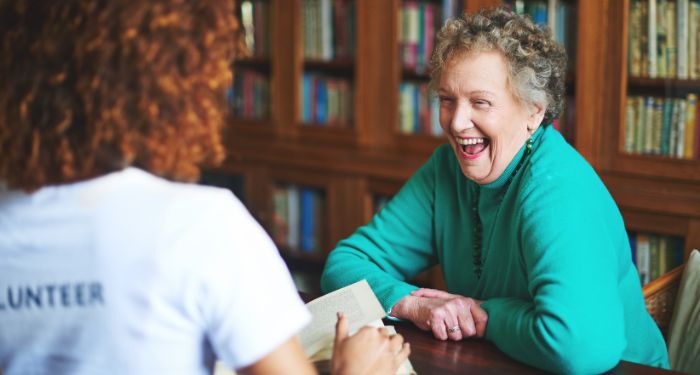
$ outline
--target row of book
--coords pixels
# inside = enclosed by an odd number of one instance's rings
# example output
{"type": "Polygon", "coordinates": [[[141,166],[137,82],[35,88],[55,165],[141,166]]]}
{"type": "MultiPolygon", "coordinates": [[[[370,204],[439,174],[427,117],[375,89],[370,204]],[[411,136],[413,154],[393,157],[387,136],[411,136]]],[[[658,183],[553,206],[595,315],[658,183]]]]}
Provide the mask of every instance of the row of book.
{"type": "Polygon", "coordinates": [[[423,134],[441,136],[443,132],[439,122],[439,101],[430,91],[427,83],[421,82],[413,82],[405,81],[400,84],[399,103],[399,129],[402,134],[423,134]]]}
{"type": "Polygon", "coordinates": [[[573,70],[575,61],[576,47],[576,5],[574,1],[560,0],[531,0],[527,1],[519,0],[508,2],[506,5],[519,14],[525,14],[529,15],[533,22],[539,25],[547,25],[551,31],[554,38],[558,43],[564,46],[567,52],[568,62],[568,69],[573,70]]]}
{"type": "Polygon", "coordinates": [[[700,132],[698,122],[700,118],[697,94],[690,94],[685,98],[668,98],[645,96],[628,96],[626,103],[626,115],[624,141],[624,150],[629,153],[655,155],[686,159],[692,159],[700,157],[700,132]]]}
{"type": "Polygon", "coordinates": [[[463,0],[443,0],[439,3],[432,1],[405,0],[401,5],[399,13],[400,26],[399,37],[402,65],[404,69],[421,74],[426,72],[433,46],[437,30],[448,20],[461,15],[463,8],[463,0]]]}
{"type": "Polygon", "coordinates": [[[400,46],[403,69],[411,70],[420,73],[424,73],[428,65],[430,56],[433,46],[436,30],[440,23],[441,12],[438,5],[433,3],[413,1],[406,1],[402,3],[400,11],[400,46]]]}
{"type": "Polygon", "coordinates": [[[683,263],[684,251],[684,246],[682,238],[678,237],[657,235],[646,233],[628,233],[632,254],[632,258],[636,265],[642,286],[657,278],[683,263]]]}
{"type": "Polygon", "coordinates": [[[234,78],[233,85],[227,93],[227,99],[234,115],[238,117],[253,119],[265,119],[269,117],[270,99],[270,91],[269,76],[250,69],[238,68],[234,78]]]}
{"type": "Polygon", "coordinates": [[[354,0],[303,0],[302,7],[304,57],[308,59],[327,60],[351,58],[355,55],[355,47],[356,43],[355,36],[356,13],[354,0]]]}
{"type": "Polygon", "coordinates": [[[280,247],[290,250],[312,253],[321,251],[323,244],[323,224],[325,216],[325,197],[323,191],[319,189],[294,185],[274,185],[272,193],[273,209],[271,235],[275,243],[280,247]]]}
{"type": "Polygon", "coordinates": [[[305,73],[303,77],[301,91],[301,114],[303,123],[325,126],[344,127],[349,127],[352,122],[353,106],[353,92],[350,80],[330,77],[318,74],[310,73],[305,73]]]}
{"type": "Polygon", "coordinates": [[[240,3],[240,18],[244,33],[244,41],[250,55],[258,57],[264,57],[269,56],[270,49],[269,24],[269,3],[265,0],[245,0],[240,3]]]}
{"type": "Polygon", "coordinates": [[[630,5],[628,38],[629,42],[628,55],[629,72],[631,76],[655,78],[664,78],[695,79],[700,78],[700,0],[631,0],[630,5]]]}

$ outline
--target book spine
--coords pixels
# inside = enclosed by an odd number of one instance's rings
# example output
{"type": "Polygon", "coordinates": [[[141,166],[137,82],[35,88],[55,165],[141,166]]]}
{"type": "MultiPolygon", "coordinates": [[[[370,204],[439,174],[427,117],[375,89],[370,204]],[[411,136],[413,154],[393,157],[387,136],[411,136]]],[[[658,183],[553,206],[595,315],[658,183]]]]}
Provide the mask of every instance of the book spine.
{"type": "Polygon", "coordinates": [[[641,96],[636,96],[636,112],[637,114],[636,119],[637,119],[635,128],[635,139],[634,152],[638,154],[643,153],[644,149],[644,133],[646,122],[645,97],[641,96]]]}
{"type": "Polygon", "coordinates": [[[648,1],[650,0],[640,0],[640,28],[639,32],[640,44],[639,46],[641,55],[640,77],[648,77],[649,66],[648,43],[648,6],[649,8],[648,1]]]}
{"type": "Polygon", "coordinates": [[[688,26],[689,30],[688,51],[688,63],[689,79],[698,79],[700,76],[698,69],[698,47],[700,28],[698,23],[700,16],[700,2],[697,0],[690,0],[689,5],[688,26]]]}
{"type": "Polygon", "coordinates": [[[323,196],[319,190],[315,190],[312,199],[312,214],[313,218],[312,227],[312,243],[311,250],[318,253],[322,248],[323,244],[323,234],[324,232],[323,223],[326,222],[324,213],[325,213],[325,201],[323,196]]]}
{"type": "Polygon", "coordinates": [[[664,274],[670,270],[670,263],[669,258],[670,252],[667,245],[668,243],[668,236],[660,236],[658,240],[658,245],[659,267],[659,276],[664,274]]]}
{"type": "Polygon", "coordinates": [[[308,188],[302,188],[300,191],[300,250],[304,252],[310,252],[314,250],[313,231],[314,224],[313,209],[313,196],[314,192],[308,188]]]}
{"type": "Polygon", "coordinates": [[[652,281],[659,277],[660,263],[659,258],[659,250],[658,241],[659,237],[655,235],[649,235],[649,281],[652,281]]]}
{"type": "Polygon", "coordinates": [[[288,196],[285,188],[276,185],[273,189],[273,204],[272,227],[272,236],[276,244],[288,245],[288,196]]]}
{"type": "Polygon", "coordinates": [[[558,30],[557,27],[557,15],[556,11],[558,3],[558,0],[547,0],[547,24],[553,35],[557,35],[558,30]]]}
{"type": "Polygon", "coordinates": [[[421,72],[425,71],[430,60],[431,53],[433,48],[435,35],[435,13],[436,13],[434,5],[429,3],[425,5],[424,32],[423,36],[424,44],[423,42],[424,48],[422,52],[425,61],[424,66],[422,66],[421,72]]]}
{"type": "Polygon", "coordinates": [[[427,54],[425,54],[426,35],[426,3],[420,2],[418,5],[418,23],[417,28],[418,36],[416,46],[416,72],[421,73],[425,72],[426,62],[426,58],[427,54]]]}
{"type": "Polygon", "coordinates": [[[668,26],[666,22],[666,16],[665,11],[668,4],[668,0],[657,0],[656,25],[657,23],[657,69],[658,77],[668,77],[667,64],[667,30],[668,26]]]}
{"type": "Polygon", "coordinates": [[[409,91],[410,89],[410,83],[406,82],[402,82],[400,85],[400,89],[399,118],[399,128],[400,132],[406,134],[410,134],[410,106],[411,104],[409,91]]]}
{"type": "Polygon", "coordinates": [[[626,106],[625,129],[625,135],[624,150],[629,153],[634,153],[634,128],[636,123],[635,106],[635,97],[628,97],[626,100],[626,106]]]}
{"type": "Polygon", "coordinates": [[[647,284],[650,280],[650,247],[649,236],[645,234],[637,234],[636,238],[637,258],[637,267],[640,278],[642,285],[647,284]]]}
{"type": "Polygon", "coordinates": [[[648,60],[649,64],[648,69],[648,76],[655,79],[658,75],[657,66],[657,43],[656,20],[656,8],[657,0],[648,0],[648,17],[647,21],[648,25],[647,29],[648,33],[647,37],[648,45],[648,60]]]}
{"type": "Polygon", "coordinates": [[[344,58],[349,56],[347,49],[347,38],[346,33],[347,29],[345,25],[345,18],[343,14],[344,6],[343,0],[334,0],[333,5],[333,27],[334,31],[333,35],[334,39],[333,42],[336,55],[336,58],[344,58]]]}
{"type": "Polygon", "coordinates": [[[677,70],[678,65],[677,61],[677,33],[678,35],[677,24],[676,1],[671,1],[666,4],[666,24],[670,25],[667,29],[667,61],[668,77],[677,77],[677,70]]]}
{"type": "Polygon", "coordinates": [[[321,28],[322,37],[321,35],[322,51],[322,58],[325,60],[331,60],[335,58],[334,44],[333,43],[334,38],[333,33],[334,29],[333,20],[332,0],[321,0],[320,6],[321,28]]]}
{"type": "Polygon", "coordinates": [[[675,98],[670,98],[667,100],[671,101],[671,117],[670,126],[669,147],[669,151],[668,156],[675,157],[678,141],[678,121],[679,117],[678,113],[679,109],[679,99],[675,98]]]}
{"type": "Polygon", "coordinates": [[[652,132],[653,130],[652,139],[652,146],[651,153],[657,155],[661,154],[661,142],[663,127],[663,98],[657,96],[654,100],[653,125],[652,132]]]}
{"type": "Polygon", "coordinates": [[[688,31],[688,0],[678,0],[677,6],[678,38],[677,56],[678,62],[678,70],[677,74],[679,79],[687,79],[689,75],[688,72],[688,44],[689,40],[688,31]]]}
{"type": "Polygon", "coordinates": [[[304,58],[312,58],[312,49],[313,39],[311,26],[311,0],[302,0],[302,10],[303,48],[304,58]]]}
{"type": "Polygon", "coordinates": [[[637,77],[641,76],[642,55],[641,48],[641,41],[640,37],[641,31],[641,9],[642,5],[640,0],[631,0],[629,20],[628,37],[628,64],[629,74],[634,77],[637,77]]]}
{"type": "Polygon", "coordinates": [[[673,105],[673,101],[669,98],[665,98],[663,108],[663,122],[662,126],[661,147],[661,155],[668,156],[670,148],[670,137],[673,105]]]}
{"type": "Polygon", "coordinates": [[[292,250],[298,250],[300,245],[300,206],[299,187],[292,185],[287,188],[288,219],[288,241],[287,246],[292,250]]]}
{"type": "Polygon", "coordinates": [[[693,159],[695,156],[694,144],[696,139],[695,134],[696,130],[696,124],[697,102],[698,98],[697,94],[692,93],[687,95],[686,103],[685,130],[684,157],[687,159],[693,159]]]}
{"type": "Polygon", "coordinates": [[[654,97],[646,97],[645,100],[644,111],[645,109],[645,122],[643,132],[643,154],[649,154],[653,153],[653,149],[654,147],[653,143],[654,125],[654,97]]]}
{"type": "Polygon", "coordinates": [[[677,132],[677,141],[676,148],[675,157],[679,158],[683,158],[685,151],[685,139],[686,123],[685,123],[687,103],[684,99],[678,99],[678,103],[679,107],[678,111],[677,132]]]}
{"type": "Polygon", "coordinates": [[[408,58],[406,61],[406,66],[412,70],[416,70],[418,61],[418,45],[420,38],[420,14],[419,7],[417,2],[406,2],[407,9],[408,25],[407,34],[408,58]]]}

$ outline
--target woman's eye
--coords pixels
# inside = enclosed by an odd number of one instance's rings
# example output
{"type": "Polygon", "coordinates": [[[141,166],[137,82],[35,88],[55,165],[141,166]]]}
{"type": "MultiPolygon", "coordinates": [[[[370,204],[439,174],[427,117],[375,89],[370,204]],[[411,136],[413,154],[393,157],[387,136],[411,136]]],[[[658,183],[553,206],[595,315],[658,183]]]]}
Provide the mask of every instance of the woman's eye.
{"type": "Polygon", "coordinates": [[[474,103],[476,106],[483,107],[488,107],[492,104],[491,103],[485,100],[475,100],[474,103]]]}
{"type": "Polygon", "coordinates": [[[452,101],[453,100],[449,97],[441,96],[440,95],[439,100],[442,103],[451,103],[452,101]]]}

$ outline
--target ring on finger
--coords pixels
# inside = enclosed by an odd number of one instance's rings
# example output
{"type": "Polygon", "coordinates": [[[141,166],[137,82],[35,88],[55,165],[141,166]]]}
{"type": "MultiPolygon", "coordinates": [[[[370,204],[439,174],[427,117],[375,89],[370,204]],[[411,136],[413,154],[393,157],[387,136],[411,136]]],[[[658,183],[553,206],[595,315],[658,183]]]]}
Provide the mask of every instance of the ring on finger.
{"type": "Polygon", "coordinates": [[[459,325],[455,325],[449,328],[448,327],[448,332],[451,333],[456,333],[460,331],[460,327],[459,325]]]}

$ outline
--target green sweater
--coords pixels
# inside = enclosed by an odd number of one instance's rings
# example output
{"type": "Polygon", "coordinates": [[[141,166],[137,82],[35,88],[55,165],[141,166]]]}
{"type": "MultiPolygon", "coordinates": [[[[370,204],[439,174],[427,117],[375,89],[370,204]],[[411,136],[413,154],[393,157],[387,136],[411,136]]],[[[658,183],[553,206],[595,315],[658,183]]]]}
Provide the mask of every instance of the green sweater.
{"type": "Polygon", "coordinates": [[[366,278],[386,310],[418,287],[405,282],[433,265],[441,264],[449,292],[487,301],[482,306],[490,316],[485,337],[515,359],[549,371],[568,373],[598,373],[611,369],[621,359],[653,366],[668,367],[667,351],[662,335],[646,310],[622,217],[614,201],[593,169],[550,125],[535,132],[532,153],[526,155],[524,146],[497,181],[480,187],[462,174],[452,149],[447,145],[439,147],[432,156],[372,220],[338,245],[329,256],[321,282],[323,291],[329,292],[366,278]],[[481,278],[475,276],[473,261],[473,201],[476,189],[480,189],[478,211],[482,222],[483,268],[481,278]],[[521,158],[526,158],[511,183],[507,182],[521,158]]]}

